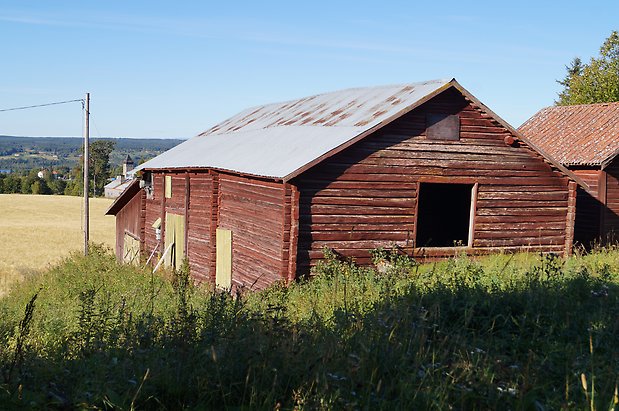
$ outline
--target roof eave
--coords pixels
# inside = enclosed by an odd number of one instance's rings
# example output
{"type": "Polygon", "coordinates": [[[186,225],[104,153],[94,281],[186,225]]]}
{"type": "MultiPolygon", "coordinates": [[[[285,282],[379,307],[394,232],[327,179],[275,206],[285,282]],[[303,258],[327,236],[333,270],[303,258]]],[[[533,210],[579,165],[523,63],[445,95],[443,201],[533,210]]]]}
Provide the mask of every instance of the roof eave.
{"type": "Polygon", "coordinates": [[[176,167],[145,168],[144,168],[139,171],[146,172],[195,172],[199,171],[202,172],[206,172],[213,171],[221,173],[230,174],[266,180],[271,180],[277,182],[283,181],[282,177],[257,174],[222,168],[213,167],[191,166],[185,167],[180,166],[176,167]]]}
{"type": "Polygon", "coordinates": [[[139,182],[138,178],[134,180],[116,199],[105,212],[105,215],[112,215],[116,216],[119,211],[140,191],[139,182]]]}
{"type": "Polygon", "coordinates": [[[601,162],[601,170],[603,170],[611,163],[612,163],[619,154],[619,149],[618,149],[614,151],[614,152],[601,162]]]}

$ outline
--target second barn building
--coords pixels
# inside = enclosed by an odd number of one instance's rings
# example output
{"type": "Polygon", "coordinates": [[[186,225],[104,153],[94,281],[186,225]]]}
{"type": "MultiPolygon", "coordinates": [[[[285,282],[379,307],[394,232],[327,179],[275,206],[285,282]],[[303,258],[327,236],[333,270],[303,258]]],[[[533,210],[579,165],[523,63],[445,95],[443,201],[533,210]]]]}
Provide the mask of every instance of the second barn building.
{"type": "Polygon", "coordinates": [[[541,110],[522,125],[519,130],[527,138],[580,178],[582,184],[578,188],[575,228],[575,240],[588,247],[598,243],[615,243],[619,237],[619,103],[599,103],[579,105],[547,107],[541,110]]]}
{"type": "Polygon", "coordinates": [[[248,109],[141,165],[139,177],[108,210],[117,220],[117,255],[125,261],[137,258],[163,258],[168,266],[178,266],[185,255],[196,280],[211,282],[223,287],[242,286],[259,289],[279,281],[288,282],[305,273],[320,259],[325,246],[362,264],[370,264],[370,249],[396,246],[409,255],[422,258],[441,258],[459,253],[486,254],[502,250],[570,253],[573,238],[576,186],[572,174],[538,150],[454,80],[437,80],[403,85],[350,89],[248,109]]]}

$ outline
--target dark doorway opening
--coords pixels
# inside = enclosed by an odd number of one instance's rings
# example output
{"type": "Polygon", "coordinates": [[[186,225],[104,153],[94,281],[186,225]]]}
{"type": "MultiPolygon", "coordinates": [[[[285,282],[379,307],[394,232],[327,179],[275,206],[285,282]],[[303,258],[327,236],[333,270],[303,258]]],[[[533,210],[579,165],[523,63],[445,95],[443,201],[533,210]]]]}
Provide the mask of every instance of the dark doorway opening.
{"type": "Polygon", "coordinates": [[[471,207],[473,184],[466,184],[421,183],[418,195],[417,230],[416,241],[416,247],[450,247],[459,245],[464,246],[468,245],[469,239],[471,207]]]}

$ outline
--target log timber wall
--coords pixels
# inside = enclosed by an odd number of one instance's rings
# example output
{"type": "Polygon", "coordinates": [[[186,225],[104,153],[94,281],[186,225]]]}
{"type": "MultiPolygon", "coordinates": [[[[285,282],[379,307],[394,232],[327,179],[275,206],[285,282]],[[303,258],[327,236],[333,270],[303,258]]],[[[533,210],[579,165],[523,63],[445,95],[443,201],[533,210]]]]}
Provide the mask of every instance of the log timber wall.
{"type": "Polygon", "coordinates": [[[562,174],[553,170],[537,153],[527,147],[508,146],[504,140],[511,133],[476,107],[455,90],[448,90],[337,155],[312,168],[292,181],[300,191],[298,257],[299,269],[313,265],[322,255],[322,247],[329,247],[363,264],[370,263],[369,249],[394,244],[411,253],[433,257],[454,255],[453,247],[420,249],[415,245],[417,201],[420,182],[431,182],[478,184],[474,208],[472,244],[464,249],[470,253],[489,253],[500,249],[515,250],[523,248],[536,251],[563,252],[571,247],[577,188],[562,174]],[[460,141],[426,140],[426,115],[431,113],[458,114],[460,121],[460,141]]]}
{"type": "Polygon", "coordinates": [[[144,227],[145,211],[145,205],[144,201],[145,197],[144,191],[140,190],[118,213],[116,216],[116,242],[115,249],[116,255],[119,261],[122,261],[124,246],[124,239],[125,233],[128,233],[135,238],[140,240],[141,244],[141,249],[143,250],[144,227]]]}
{"type": "Polygon", "coordinates": [[[153,197],[146,200],[145,215],[145,250],[149,255],[156,246],[162,254],[165,231],[165,212],[185,216],[185,253],[189,260],[192,276],[202,282],[215,282],[215,238],[216,228],[230,229],[233,234],[232,263],[233,271],[232,277],[234,285],[261,289],[279,280],[287,280],[290,275],[288,244],[283,241],[289,239],[290,221],[290,189],[279,183],[217,172],[212,170],[196,171],[153,171],[153,197]],[[162,240],[158,245],[152,225],[158,217],[162,220],[162,240]],[[165,176],[171,177],[171,198],[165,198],[165,176]]]}

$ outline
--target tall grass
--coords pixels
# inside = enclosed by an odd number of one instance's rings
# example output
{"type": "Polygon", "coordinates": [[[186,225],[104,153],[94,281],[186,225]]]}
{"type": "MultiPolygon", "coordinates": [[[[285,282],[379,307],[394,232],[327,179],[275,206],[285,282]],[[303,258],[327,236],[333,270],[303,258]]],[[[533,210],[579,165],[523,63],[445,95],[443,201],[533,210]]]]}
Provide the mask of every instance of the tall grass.
{"type": "Polygon", "coordinates": [[[185,269],[166,278],[117,264],[110,252],[95,247],[88,258],[73,256],[45,275],[23,283],[0,302],[0,369],[0,408],[29,408],[185,409],[580,409],[616,409],[619,370],[619,251],[601,250],[565,261],[553,256],[501,255],[478,261],[461,257],[423,267],[388,253],[380,255],[388,262],[380,274],[329,255],[315,270],[315,278],[287,287],[276,286],[259,293],[233,296],[193,286],[185,269]]]}

